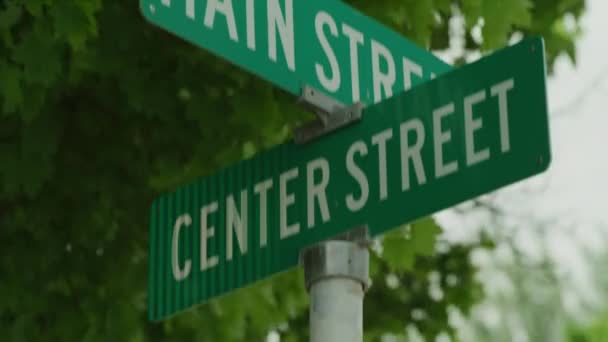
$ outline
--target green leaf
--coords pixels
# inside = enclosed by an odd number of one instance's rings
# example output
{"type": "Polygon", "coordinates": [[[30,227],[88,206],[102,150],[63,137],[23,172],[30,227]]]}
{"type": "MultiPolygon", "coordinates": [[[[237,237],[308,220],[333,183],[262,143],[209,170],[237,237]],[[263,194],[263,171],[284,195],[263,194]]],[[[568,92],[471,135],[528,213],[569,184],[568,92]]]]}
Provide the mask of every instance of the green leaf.
{"type": "Polygon", "coordinates": [[[53,19],[56,35],[66,37],[71,46],[74,50],[81,50],[89,37],[96,34],[96,23],[93,17],[98,7],[98,1],[75,2],[65,1],[59,1],[51,7],[51,15],[53,19]]]}
{"type": "Polygon", "coordinates": [[[39,17],[42,16],[44,7],[50,5],[52,1],[53,0],[29,0],[25,2],[25,6],[27,10],[31,15],[35,17],[39,17]]]}
{"type": "Polygon", "coordinates": [[[446,13],[450,13],[451,11],[452,0],[434,0],[434,4],[437,10],[446,13]]]}
{"type": "Polygon", "coordinates": [[[430,45],[430,39],[433,27],[435,23],[435,14],[433,0],[408,0],[405,5],[406,11],[406,24],[409,29],[407,34],[414,39],[416,43],[426,48],[430,45]]]}
{"type": "Polygon", "coordinates": [[[437,237],[442,231],[441,227],[436,222],[433,218],[429,216],[411,224],[411,242],[415,249],[415,252],[420,255],[427,256],[434,254],[436,241],[437,237]]]}
{"type": "Polygon", "coordinates": [[[503,0],[499,1],[489,0],[463,0],[463,10],[465,14],[466,24],[466,28],[470,30],[483,19],[482,35],[483,39],[482,49],[489,50],[505,46],[512,30],[515,26],[523,28],[528,27],[531,23],[532,18],[531,13],[532,3],[528,0],[503,0]]]}
{"type": "Polygon", "coordinates": [[[0,10],[0,32],[6,31],[12,28],[20,19],[22,15],[22,6],[18,5],[16,1],[7,1],[4,9],[0,10]]]}
{"type": "Polygon", "coordinates": [[[14,50],[13,59],[18,63],[22,65],[24,72],[24,79],[29,83],[44,85],[49,85],[56,80],[59,75],[61,70],[60,57],[60,52],[54,42],[54,39],[48,35],[49,26],[43,22],[24,34],[20,43],[14,50]]]}
{"type": "Polygon", "coordinates": [[[465,24],[466,28],[470,30],[472,28],[476,25],[479,19],[483,14],[482,5],[484,0],[462,0],[462,9],[464,14],[465,20],[465,24]]]}
{"type": "Polygon", "coordinates": [[[410,239],[405,236],[409,231],[409,227],[404,227],[390,232],[383,237],[382,250],[382,258],[385,260],[392,271],[399,273],[412,270],[414,265],[415,249],[410,239]]]}
{"type": "Polygon", "coordinates": [[[483,10],[484,24],[482,31],[484,41],[483,46],[486,49],[494,49],[506,45],[511,30],[514,26],[523,27],[528,27],[531,22],[531,14],[530,12],[532,5],[529,0],[514,0],[492,1],[485,0],[483,4],[483,10]]]}
{"type": "Polygon", "coordinates": [[[26,329],[29,319],[29,315],[25,314],[17,318],[15,324],[12,326],[11,341],[18,342],[23,342],[27,341],[27,336],[26,332],[27,328],[26,329]]]}
{"type": "Polygon", "coordinates": [[[382,245],[382,257],[393,271],[398,273],[406,271],[412,271],[416,256],[430,256],[434,254],[436,238],[442,230],[431,217],[427,217],[412,224],[390,232],[384,235],[382,245]]]}
{"type": "Polygon", "coordinates": [[[4,64],[0,63],[0,98],[3,99],[3,113],[13,113],[19,109],[23,102],[23,96],[21,80],[21,73],[18,68],[10,64],[4,64]]]}

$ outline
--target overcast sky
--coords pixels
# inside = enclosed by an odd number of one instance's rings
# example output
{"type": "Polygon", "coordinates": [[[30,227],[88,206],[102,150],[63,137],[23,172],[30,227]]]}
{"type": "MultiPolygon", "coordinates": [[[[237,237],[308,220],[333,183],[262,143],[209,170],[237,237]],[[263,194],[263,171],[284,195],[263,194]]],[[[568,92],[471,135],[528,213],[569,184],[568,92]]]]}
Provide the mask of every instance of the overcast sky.
{"type": "Polygon", "coordinates": [[[606,19],[608,12],[608,0],[589,0],[587,14],[583,23],[585,32],[578,49],[578,61],[575,68],[564,58],[557,64],[555,77],[549,81],[549,99],[552,116],[551,125],[553,138],[554,160],[553,168],[548,175],[549,181],[549,189],[543,209],[549,212],[561,211],[587,220],[608,223],[608,150],[608,137],[606,133],[608,128],[608,68],[608,23],[606,19]]]}
{"type": "MultiPolygon", "coordinates": [[[[529,214],[541,221],[556,221],[559,226],[594,226],[576,234],[581,234],[581,239],[587,239],[582,235],[594,235],[596,230],[608,225],[608,109],[608,23],[605,18],[608,13],[608,0],[587,0],[588,8],[583,20],[584,37],[578,42],[577,65],[573,66],[567,57],[563,56],[559,58],[555,66],[555,73],[548,79],[548,95],[550,111],[551,140],[553,159],[551,167],[546,173],[497,192],[495,201],[518,217],[524,217],[529,214]]],[[[447,226],[450,239],[459,239],[468,234],[469,226],[475,225],[479,218],[468,221],[445,212],[438,216],[447,226]]]]}
{"type": "MultiPolygon", "coordinates": [[[[594,286],[594,272],[588,267],[590,263],[585,253],[603,253],[608,257],[608,16],[608,0],[587,0],[587,10],[582,22],[584,33],[577,45],[577,65],[573,66],[567,57],[560,57],[555,66],[555,73],[548,79],[548,96],[550,111],[550,129],[553,159],[551,167],[546,173],[498,191],[484,198],[496,203],[506,214],[502,221],[503,226],[493,228],[510,230],[516,243],[530,258],[539,257],[545,252],[554,260],[559,273],[566,275],[567,283],[563,298],[567,311],[576,312],[582,302],[605,303],[606,299],[597,298],[600,294],[594,286]]],[[[490,216],[484,213],[460,214],[451,209],[435,215],[446,229],[444,236],[451,241],[468,240],[476,236],[481,226],[493,226],[490,216]]],[[[494,268],[490,262],[485,264],[486,269],[494,268]]],[[[494,315],[499,325],[501,318],[494,315]]]]}

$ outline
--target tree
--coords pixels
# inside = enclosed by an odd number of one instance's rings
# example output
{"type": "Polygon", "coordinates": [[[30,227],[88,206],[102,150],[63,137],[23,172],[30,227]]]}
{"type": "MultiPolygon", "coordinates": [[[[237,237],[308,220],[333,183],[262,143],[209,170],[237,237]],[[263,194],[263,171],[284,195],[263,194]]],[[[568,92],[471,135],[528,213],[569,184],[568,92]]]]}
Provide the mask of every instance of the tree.
{"type": "Polygon", "coordinates": [[[605,341],[608,337],[608,314],[604,314],[597,317],[595,321],[591,325],[584,327],[574,327],[569,331],[569,335],[570,341],[575,342],[598,342],[605,341]]]}
{"type": "MultiPolygon", "coordinates": [[[[297,274],[283,274],[280,280],[263,283],[158,325],[146,323],[147,229],[148,205],[158,193],[214,172],[218,168],[287,139],[293,126],[309,118],[289,95],[219,59],[147,24],[140,16],[136,1],[88,0],[6,0],[0,3],[0,240],[4,246],[0,263],[0,340],[174,340],[187,336],[207,340],[261,339],[270,330],[297,327],[306,308],[306,296],[297,274]]],[[[450,46],[450,21],[462,15],[465,20],[464,38],[466,50],[487,52],[504,45],[517,33],[524,35],[542,34],[546,39],[549,66],[559,54],[566,53],[574,60],[574,43],[578,32],[564,30],[565,17],[578,19],[584,8],[584,0],[510,0],[506,1],[474,0],[388,0],[371,2],[358,0],[351,4],[428,48],[441,51],[450,46]]],[[[430,270],[440,270],[448,253],[460,264],[458,278],[468,279],[472,270],[467,263],[467,247],[453,247],[447,252],[432,254],[428,248],[419,260],[407,251],[389,253],[392,236],[384,240],[385,251],[377,260],[377,267],[384,272],[389,266],[400,270],[397,289],[385,288],[380,284],[369,293],[390,303],[418,292],[430,270]]],[[[429,229],[411,229],[409,239],[417,242],[429,229]]],[[[413,319],[404,316],[402,327],[378,325],[378,329],[397,331],[413,319]]],[[[475,287],[466,282],[464,297],[474,298],[475,287]]],[[[436,331],[437,327],[418,325],[424,333],[436,331]]],[[[370,330],[369,337],[378,336],[382,330],[370,330]]]]}

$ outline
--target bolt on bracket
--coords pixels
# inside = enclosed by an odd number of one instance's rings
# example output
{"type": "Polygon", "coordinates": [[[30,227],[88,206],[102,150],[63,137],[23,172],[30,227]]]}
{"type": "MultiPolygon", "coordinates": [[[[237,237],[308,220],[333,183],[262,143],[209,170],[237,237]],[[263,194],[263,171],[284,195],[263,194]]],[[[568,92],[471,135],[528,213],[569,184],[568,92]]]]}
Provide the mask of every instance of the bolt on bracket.
{"type": "Polygon", "coordinates": [[[360,102],[347,106],[316,89],[310,86],[306,85],[302,88],[302,93],[298,99],[298,103],[315,113],[318,119],[295,129],[294,134],[294,139],[296,144],[304,144],[340,128],[361,120],[364,104],[360,102]]]}

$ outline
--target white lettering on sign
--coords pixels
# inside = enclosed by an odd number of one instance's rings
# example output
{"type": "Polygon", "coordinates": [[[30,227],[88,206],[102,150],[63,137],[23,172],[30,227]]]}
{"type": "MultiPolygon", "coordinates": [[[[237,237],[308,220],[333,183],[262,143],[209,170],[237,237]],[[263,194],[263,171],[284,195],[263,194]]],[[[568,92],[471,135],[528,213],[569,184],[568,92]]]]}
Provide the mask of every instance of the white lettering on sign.
{"type": "Polygon", "coordinates": [[[216,255],[209,257],[208,254],[208,239],[213,237],[215,233],[215,229],[213,226],[209,226],[208,221],[208,216],[213,213],[217,212],[218,208],[218,202],[213,202],[201,208],[201,216],[200,239],[200,267],[201,271],[203,271],[213,267],[218,264],[218,256],[216,255]]]}
{"type": "MultiPolygon", "coordinates": [[[[234,260],[239,252],[241,256],[247,255],[254,246],[249,243],[249,234],[259,234],[259,249],[309,231],[300,229],[304,221],[309,229],[315,228],[322,229],[332,218],[332,210],[343,204],[351,213],[361,212],[370,202],[369,175],[377,175],[378,192],[371,193],[379,202],[388,200],[397,193],[409,192],[415,187],[424,187],[432,177],[436,180],[458,172],[460,167],[469,168],[484,163],[502,153],[507,153],[511,150],[508,99],[516,84],[512,78],[483,89],[479,90],[434,109],[429,113],[420,113],[421,117],[429,116],[429,121],[411,117],[397,124],[392,123],[385,129],[365,137],[353,136],[353,142],[344,143],[344,157],[332,160],[320,156],[264,179],[214,200],[200,208],[200,272],[216,267],[220,260],[227,261],[234,260]],[[352,185],[332,187],[332,173],[336,170],[345,170],[343,177],[350,177],[352,185]],[[485,125],[482,117],[487,119],[497,114],[499,126],[485,125]],[[456,143],[459,151],[462,145],[463,155],[455,154],[448,158],[444,157],[444,150],[453,152],[456,143]],[[481,146],[478,136],[495,136],[495,145],[485,139],[486,146],[481,146]],[[219,247],[220,241],[212,239],[217,235],[225,236],[225,254],[219,247]],[[225,215],[224,220],[211,220],[212,215],[225,215]],[[389,171],[389,165],[400,165],[400,170],[389,171]],[[209,222],[222,222],[222,226],[215,227],[209,222]],[[377,155],[369,157],[370,146],[377,155]],[[344,169],[330,163],[343,163],[344,169]],[[210,253],[209,245],[214,246],[215,253],[210,253]],[[401,188],[392,186],[401,181],[401,188]],[[306,177],[299,178],[301,171],[306,177]],[[426,173],[433,167],[434,172],[426,173]],[[274,239],[268,236],[275,233],[274,239]],[[342,189],[342,193],[333,190],[342,189]]],[[[192,275],[193,260],[180,254],[180,237],[192,231],[187,230],[198,216],[185,213],[178,216],[172,225],[171,248],[171,266],[173,277],[176,281],[182,281],[192,275]]]]}
{"type": "Polygon", "coordinates": [[[486,97],[485,90],[482,90],[464,98],[464,123],[466,155],[467,166],[470,166],[486,160],[490,158],[490,152],[488,148],[485,148],[480,151],[475,151],[474,136],[475,132],[483,127],[483,122],[481,118],[473,119],[473,106],[478,103],[485,101],[486,97]]]}
{"type": "Polygon", "coordinates": [[[212,29],[214,28],[214,21],[216,12],[223,14],[226,20],[230,38],[233,42],[238,42],[238,36],[235,19],[232,3],[232,0],[208,0],[204,19],[204,23],[207,28],[212,29]]]}
{"type": "Polygon", "coordinates": [[[281,42],[285,58],[288,66],[291,71],[295,71],[295,51],[293,11],[293,0],[285,0],[285,13],[282,11],[278,0],[268,0],[268,28],[269,56],[272,61],[277,62],[277,29],[281,42]]]}
{"type": "Polygon", "coordinates": [[[297,222],[292,224],[288,224],[287,211],[289,206],[293,205],[295,202],[295,196],[292,192],[288,194],[287,187],[288,182],[297,178],[299,173],[298,169],[294,168],[280,175],[280,183],[279,188],[280,192],[279,199],[280,231],[280,236],[281,240],[296,234],[300,231],[300,224],[297,222]]]}
{"type": "Polygon", "coordinates": [[[440,178],[455,172],[458,170],[458,165],[457,161],[454,161],[444,164],[443,153],[443,145],[450,142],[452,136],[450,130],[444,131],[442,128],[442,118],[454,113],[454,103],[450,103],[433,111],[433,130],[434,146],[435,168],[435,177],[440,178]]]}
{"type": "Polygon", "coordinates": [[[195,19],[195,3],[194,5],[195,0],[186,0],[186,13],[187,17],[193,20],[195,19]]]}
{"type": "Polygon", "coordinates": [[[425,133],[422,121],[418,119],[410,119],[400,125],[400,147],[402,175],[402,191],[406,191],[410,189],[410,184],[409,161],[411,160],[414,166],[414,169],[418,184],[423,185],[426,183],[426,176],[422,161],[421,152],[425,139],[425,133]],[[408,140],[410,130],[414,132],[416,138],[415,143],[411,147],[408,140]]]}
{"type": "Polygon", "coordinates": [[[393,92],[393,86],[396,80],[395,64],[394,59],[390,51],[384,45],[377,41],[372,39],[371,43],[372,63],[372,75],[373,83],[374,103],[378,103],[384,98],[392,97],[393,92]],[[385,64],[386,71],[382,72],[382,64],[385,64]],[[384,97],[382,96],[382,92],[384,92],[384,97]]]}
{"type": "MultiPolygon", "coordinates": [[[[339,20],[338,15],[329,8],[313,12],[313,19],[309,19],[309,14],[294,17],[294,0],[209,0],[205,1],[185,0],[185,13],[180,7],[180,14],[189,21],[202,20],[202,27],[210,31],[218,31],[220,36],[212,40],[214,45],[211,49],[235,63],[260,74],[267,79],[274,77],[271,68],[260,73],[250,65],[241,65],[251,57],[257,62],[263,59],[290,73],[300,72],[312,75],[317,80],[311,80],[311,86],[317,86],[316,81],[325,92],[332,94],[348,91],[345,87],[350,87],[352,101],[342,101],[353,103],[361,101],[376,103],[393,95],[396,90],[410,90],[416,81],[435,77],[435,74],[424,69],[420,60],[411,55],[405,56],[398,52],[402,49],[389,41],[383,41],[378,37],[365,37],[363,28],[349,22],[339,20]],[[239,48],[224,51],[218,46],[218,39],[224,39],[239,48]],[[303,66],[298,65],[296,47],[302,50],[303,66]]],[[[509,87],[495,88],[495,95],[505,94],[509,87]]],[[[172,8],[172,0],[160,0],[166,8],[172,8]]],[[[302,75],[291,74],[293,78],[302,81],[302,75]]]]}
{"type": "Polygon", "coordinates": [[[181,281],[186,278],[187,278],[190,273],[191,269],[191,259],[186,259],[183,270],[179,265],[179,234],[182,226],[189,226],[193,223],[190,214],[185,214],[178,217],[175,223],[172,236],[172,271],[175,281],[181,281]]]}
{"type": "MultiPolygon", "coordinates": [[[[318,81],[324,89],[331,93],[336,93],[343,87],[345,76],[341,74],[344,69],[340,63],[346,60],[350,61],[350,71],[352,103],[360,101],[362,82],[370,82],[374,104],[393,95],[398,77],[403,77],[403,90],[409,90],[414,85],[413,77],[421,78],[434,78],[436,74],[426,73],[421,65],[410,57],[401,56],[388,48],[386,44],[372,38],[369,45],[365,45],[365,37],[361,30],[345,22],[341,23],[341,33],[348,41],[349,58],[342,56],[337,56],[335,47],[342,44],[338,30],[339,25],[330,14],[324,11],[319,11],[316,15],[314,22],[317,39],[322,50],[329,63],[328,68],[332,71],[330,75],[321,63],[315,63],[315,69],[318,81]],[[366,47],[371,59],[371,75],[367,75],[362,81],[359,58],[361,49],[366,47]],[[329,28],[329,32],[333,37],[331,45],[323,27],[329,28]],[[397,75],[396,66],[397,61],[401,63],[402,74],[397,75]]],[[[370,69],[366,68],[362,71],[368,73],[370,69]]]]}
{"type": "Polygon", "coordinates": [[[315,22],[315,28],[318,39],[324,52],[330,63],[331,76],[327,76],[322,65],[316,63],[315,67],[318,79],[323,87],[331,92],[335,92],[340,88],[341,80],[340,69],[334,52],[324,32],[324,26],[328,27],[330,32],[334,37],[338,37],[338,30],[335,22],[331,16],[325,12],[319,12],[316,17],[315,22]]]}
{"type": "Polygon", "coordinates": [[[258,183],[254,186],[254,192],[259,195],[260,211],[259,215],[260,221],[260,247],[265,247],[267,244],[267,232],[268,228],[267,211],[267,196],[268,190],[272,187],[273,183],[272,179],[269,179],[262,182],[258,183]]]}
{"type": "Polygon", "coordinates": [[[359,66],[359,55],[358,50],[359,46],[364,44],[364,38],[363,34],[347,24],[343,23],[342,26],[342,30],[343,34],[347,36],[349,40],[350,63],[351,67],[351,79],[352,99],[353,103],[360,101],[359,66]]]}
{"type": "Polygon", "coordinates": [[[391,129],[387,129],[373,136],[372,137],[372,144],[378,147],[378,155],[379,177],[379,197],[381,201],[385,200],[388,196],[387,173],[387,169],[386,142],[392,138],[393,134],[391,129]]]}
{"type": "Polygon", "coordinates": [[[250,50],[255,51],[256,49],[255,25],[255,13],[254,0],[246,0],[246,17],[247,39],[247,46],[250,50]]]}
{"type": "Polygon", "coordinates": [[[509,120],[508,119],[508,107],[507,92],[514,88],[514,79],[509,79],[490,88],[492,96],[498,96],[499,106],[499,122],[500,128],[501,150],[504,154],[510,150],[509,120]]]}
{"type": "Polygon", "coordinates": [[[360,188],[361,195],[357,200],[352,192],[346,196],[346,203],[349,210],[353,212],[361,210],[367,202],[369,195],[369,186],[367,177],[358,165],[354,162],[354,155],[358,154],[362,156],[366,156],[368,152],[367,147],[364,142],[360,140],[352,144],[347,153],[346,160],[346,166],[349,173],[357,182],[360,188]]]}
{"type": "Polygon", "coordinates": [[[319,206],[321,212],[322,220],[324,223],[330,220],[330,215],[327,200],[326,189],[330,179],[330,170],[328,161],[324,158],[320,158],[307,163],[307,206],[308,228],[313,228],[315,225],[315,199],[319,206]],[[321,171],[321,181],[317,184],[315,184],[314,179],[315,171],[317,170],[321,171]]]}
{"type": "Polygon", "coordinates": [[[412,74],[422,78],[423,74],[423,70],[422,67],[413,61],[406,57],[403,57],[403,63],[404,85],[404,90],[408,90],[412,88],[412,74]]]}
{"type": "Polygon", "coordinates": [[[246,254],[248,249],[247,230],[247,191],[245,190],[241,191],[240,207],[240,215],[237,210],[233,194],[228,196],[226,202],[226,216],[227,220],[226,235],[226,258],[229,262],[233,257],[233,228],[236,235],[239,247],[242,255],[246,254]]]}

